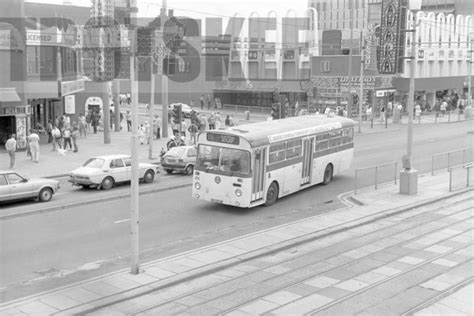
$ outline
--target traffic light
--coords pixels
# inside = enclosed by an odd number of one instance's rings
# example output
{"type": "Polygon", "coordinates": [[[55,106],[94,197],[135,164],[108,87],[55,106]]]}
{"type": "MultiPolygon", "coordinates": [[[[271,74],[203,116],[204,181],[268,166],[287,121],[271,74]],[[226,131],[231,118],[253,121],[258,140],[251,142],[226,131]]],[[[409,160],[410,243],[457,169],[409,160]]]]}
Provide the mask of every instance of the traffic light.
{"type": "Polygon", "coordinates": [[[275,120],[280,118],[280,103],[273,103],[272,105],[272,109],[271,116],[272,114],[272,119],[275,120]]]}
{"type": "Polygon", "coordinates": [[[181,104],[177,104],[173,106],[172,114],[173,120],[175,124],[179,124],[182,120],[182,108],[181,104]]]}

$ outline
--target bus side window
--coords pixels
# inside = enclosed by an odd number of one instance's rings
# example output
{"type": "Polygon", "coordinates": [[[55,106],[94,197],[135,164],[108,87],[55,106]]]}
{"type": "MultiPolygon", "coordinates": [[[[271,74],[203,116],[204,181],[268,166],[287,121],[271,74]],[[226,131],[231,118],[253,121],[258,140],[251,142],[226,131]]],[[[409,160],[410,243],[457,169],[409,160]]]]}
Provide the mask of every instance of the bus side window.
{"type": "Polygon", "coordinates": [[[287,159],[297,157],[301,155],[302,149],[301,140],[297,139],[299,140],[295,140],[287,141],[286,158],[287,159]]]}
{"type": "Polygon", "coordinates": [[[269,153],[269,164],[271,164],[279,162],[285,160],[285,143],[280,143],[278,144],[274,144],[270,146],[269,153]]]}
{"type": "Polygon", "coordinates": [[[329,133],[325,133],[316,136],[316,151],[321,151],[327,149],[328,149],[329,141],[329,133]]]}
{"type": "Polygon", "coordinates": [[[342,135],[342,130],[337,130],[335,131],[331,131],[330,134],[330,147],[336,147],[340,145],[342,141],[341,137],[342,135]]]}

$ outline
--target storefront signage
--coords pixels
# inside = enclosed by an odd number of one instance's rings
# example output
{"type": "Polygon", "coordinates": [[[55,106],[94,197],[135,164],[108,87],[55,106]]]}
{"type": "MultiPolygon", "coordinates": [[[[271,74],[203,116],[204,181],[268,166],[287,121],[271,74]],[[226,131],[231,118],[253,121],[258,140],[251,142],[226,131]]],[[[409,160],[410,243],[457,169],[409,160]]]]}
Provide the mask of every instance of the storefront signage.
{"type": "Polygon", "coordinates": [[[61,31],[56,27],[52,27],[47,29],[39,30],[26,30],[26,44],[30,46],[48,45],[59,46],[72,46],[76,44],[77,38],[77,29],[69,25],[67,31],[61,31]]]}
{"type": "Polygon", "coordinates": [[[21,117],[16,117],[16,126],[17,148],[20,149],[25,149],[26,147],[26,128],[27,130],[26,123],[26,116],[19,116],[21,117]]]}
{"type": "Polygon", "coordinates": [[[19,31],[10,24],[6,23],[0,23],[0,50],[22,50],[23,45],[22,44],[22,37],[19,31]]]}
{"type": "Polygon", "coordinates": [[[77,80],[73,81],[61,81],[60,84],[60,92],[61,96],[64,96],[85,90],[85,80],[77,80]]]}
{"type": "Polygon", "coordinates": [[[31,107],[30,105],[18,106],[7,106],[3,105],[1,109],[2,110],[0,114],[7,115],[16,115],[21,114],[30,115],[31,113],[31,107]]]}
{"type": "Polygon", "coordinates": [[[64,103],[65,105],[65,113],[68,114],[75,114],[75,95],[69,95],[64,97],[65,101],[64,103]]]}
{"type": "Polygon", "coordinates": [[[237,136],[223,134],[215,133],[207,133],[207,141],[214,142],[229,144],[235,145],[239,145],[240,141],[239,137],[237,136]]]}

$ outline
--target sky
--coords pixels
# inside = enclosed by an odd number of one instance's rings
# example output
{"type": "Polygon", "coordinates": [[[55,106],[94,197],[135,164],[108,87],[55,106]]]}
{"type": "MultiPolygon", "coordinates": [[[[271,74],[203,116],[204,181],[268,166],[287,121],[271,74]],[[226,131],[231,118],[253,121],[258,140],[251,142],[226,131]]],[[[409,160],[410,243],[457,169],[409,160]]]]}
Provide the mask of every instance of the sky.
{"type": "MultiPolygon", "coordinates": [[[[210,17],[212,16],[217,17],[221,16],[228,17],[233,16],[237,13],[244,17],[248,17],[253,12],[259,14],[254,16],[265,17],[271,10],[275,10],[280,17],[285,15],[288,10],[293,9],[299,14],[296,16],[303,16],[304,11],[307,6],[308,0],[232,0],[167,0],[167,7],[175,10],[174,16],[186,16],[196,18],[210,17]]],[[[138,16],[148,17],[159,15],[159,10],[161,6],[161,0],[137,0],[139,8],[138,16]]],[[[62,4],[64,0],[24,0],[27,2],[37,2],[57,4],[62,4]]],[[[90,6],[91,0],[68,0],[75,5],[86,6],[90,6]]]]}

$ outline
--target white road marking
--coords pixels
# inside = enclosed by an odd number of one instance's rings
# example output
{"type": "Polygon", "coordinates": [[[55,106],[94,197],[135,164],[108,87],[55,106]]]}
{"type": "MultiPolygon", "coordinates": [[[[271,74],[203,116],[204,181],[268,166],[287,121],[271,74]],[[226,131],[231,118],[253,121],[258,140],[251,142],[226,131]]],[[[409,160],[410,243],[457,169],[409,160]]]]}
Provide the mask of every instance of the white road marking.
{"type": "Polygon", "coordinates": [[[123,220],[119,220],[114,222],[114,224],[117,224],[125,222],[130,221],[130,219],[125,219],[123,220]]]}

